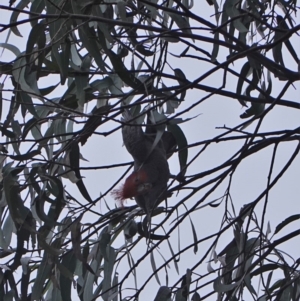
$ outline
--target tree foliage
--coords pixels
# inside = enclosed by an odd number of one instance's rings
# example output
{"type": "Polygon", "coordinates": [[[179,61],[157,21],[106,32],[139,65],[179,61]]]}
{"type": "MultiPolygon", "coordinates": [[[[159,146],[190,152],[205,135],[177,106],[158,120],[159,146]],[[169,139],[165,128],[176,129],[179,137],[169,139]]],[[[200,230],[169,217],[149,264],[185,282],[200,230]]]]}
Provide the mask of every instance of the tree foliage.
{"type": "MultiPolygon", "coordinates": [[[[10,22],[1,25],[1,33],[7,37],[0,45],[3,51],[13,53],[14,59],[0,62],[1,78],[1,168],[2,172],[0,210],[1,223],[0,236],[0,300],[114,300],[203,300],[299,300],[300,293],[299,260],[281,251],[281,245],[290,240],[298,247],[300,212],[283,219],[272,232],[266,218],[271,191],[299,157],[300,143],[300,128],[282,128],[263,131],[264,120],[277,108],[288,108],[294,112],[299,111],[299,95],[291,99],[284,97],[300,79],[299,62],[295,45],[300,27],[293,19],[298,10],[297,1],[231,0],[220,1],[214,0],[201,1],[201,5],[188,0],[108,0],[94,1],[23,0],[0,5],[2,12],[10,15],[10,22]],[[142,126],[150,122],[154,125],[157,139],[166,131],[172,134],[176,142],[172,159],[178,165],[171,168],[172,174],[168,191],[169,199],[155,210],[149,234],[144,213],[137,205],[117,207],[110,192],[121,183],[132,166],[132,161],[98,166],[92,161],[83,168],[83,148],[93,148],[102,155],[95,138],[107,139],[122,127],[121,117],[124,110],[129,110],[142,126]],[[243,107],[242,120],[233,127],[223,126],[215,136],[189,144],[184,127],[197,118],[196,109],[216,97],[243,107]],[[272,149],[266,183],[255,199],[240,208],[230,195],[236,172],[245,161],[267,149],[272,149]],[[190,172],[200,156],[209,152],[213,144],[221,154],[228,144],[240,143],[222,163],[194,174],[190,172]],[[99,186],[99,197],[94,198],[87,187],[88,173],[105,169],[114,170],[114,180],[107,189],[99,186]],[[220,227],[217,232],[204,234],[195,222],[200,211],[209,208],[210,214],[222,208],[222,219],[212,221],[220,227]],[[288,143],[292,151],[281,168],[274,168],[279,146],[288,143]],[[180,66],[185,60],[191,69],[198,69],[196,74],[180,66]],[[182,260],[187,253],[194,258],[194,263],[182,260]],[[288,225],[292,230],[282,236],[278,236],[288,225]],[[223,237],[229,233],[232,239],[224,243],[223,237]],[[14,42],[17,36],[24,44],[14,42]],[[192,238],[188,243],[185,236],[192,238]]],[[[120,142],[120,150],[112,149],[110,145],[102,145],[115,154],[122,151],[120,142]]],[[[220,124],[215,117],[215,126],[220,124]]]]}

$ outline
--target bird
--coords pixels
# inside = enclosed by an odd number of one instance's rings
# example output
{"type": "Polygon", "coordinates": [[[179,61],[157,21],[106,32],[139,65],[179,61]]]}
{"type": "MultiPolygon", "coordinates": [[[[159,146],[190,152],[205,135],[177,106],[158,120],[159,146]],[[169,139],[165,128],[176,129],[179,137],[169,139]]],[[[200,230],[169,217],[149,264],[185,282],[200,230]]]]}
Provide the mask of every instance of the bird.
{"type": "Polygon", "coordinates": [[[124,205],[124,201],[129,198],[131,199],[137,196],[146,192],[146,191],[152,187],[152,186],[148,181],[147,183],[148,179],[146,172],[142,168],[141,170],[135,171],[128,177],[126,178],[125,182],[120,188],[113,191],[112,193],[116,200],[120,202],[121,207],[125,206],[124,205]]]}
{"type": "Polygon", "coordinates": [[[167,190],[167,184],[170,177],[170,172],[165,145],[161,138],[155,146],[154,143],[156,134],[149,134],[145,133],[140,125],[133,118],[130,112],[126,109],[121,120],[123,124],[122,131],[123,141],[126,148],[133,158],[134,162],[134,171],[126,179],[124,184],[118,189],[113,191],[114,198],[122,204],[128,198],[134,198],[139,207],[143,209],[150,218],[152,212],[159,204],[165,198],[165,194],[167,190]]]}

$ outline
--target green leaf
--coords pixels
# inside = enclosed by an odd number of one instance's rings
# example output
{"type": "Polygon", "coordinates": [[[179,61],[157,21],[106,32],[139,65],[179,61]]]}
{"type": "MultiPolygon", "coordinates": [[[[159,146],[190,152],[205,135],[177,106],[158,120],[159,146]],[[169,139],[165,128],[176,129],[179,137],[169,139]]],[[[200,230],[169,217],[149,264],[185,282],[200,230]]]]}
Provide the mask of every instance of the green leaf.
{"type": "Polygon", "coordinates": [[[15,298],[15,292],[14,290],[10,290],[6,292],[4,296],[3,294],[3,301],[13,301],[15,298]]]}
{"type": "Polygon", "coordinates": [[[107,253],[108,260],[104,260],[104,273],[103,286],[102,288],[104,292],[102,295],[103,300],[106,301],[109,299],[110,295],[110,290],[112,286],[111,277],[112,279],[112,274],[116,258],[117,253],[115,251],[111,246],[107,246],[107,253]]]}
{"type": "MultiPolygon", "coordinates": [[[[111,25],[106,24],[106,22],[97,22],[98,34],[100,29],[101,32],[107,41],[108,46],[110,42],[111,46],[114,42],[114,40],[110,33],[111,31],[111,25]]],[[[95,6],[93,7],[93,11],[92,13],[96,16],[102,17],[105,18],[113,18],[113,13],[111,10],[107,9],[105,13],[103,14],[99,6],[95,6]]],[[[96,27],[96,23],[94,26],[96,27]]],[[[119,4],[119,1],[118,2],[119,4]]]]}
{"type": "Polygon", "coordinates": [[[61,293],[60,287],[59,289],[55,284],[53,287],[53,288],[51,296],[52,300],[62,300],[61,293]]]}
{"type": "Polygon", "coordinates": [[[178,152],[180,167],[181,167],[181,171],[186,172],[186,167],[188,156],[188,145],[187,140],[183,132],[179,126],[175,124],[169,124],[168,126],[167,124],[168,131],[170,131],[174,136],[176,140],[178,146],[179,152],[178,152]]]}
{"type": "Polygon", "coordinates": [[[30,274],[29,266],[29,262],[31,259],[31,257],[22,257],[20,261],[22,265],[22,269],[23,275],[26,274],[24,275],[30,274]]]}
{"type": "MultiPolygon", "coordinates": [[[[68,75],[68,71],[70,52],[71,43],[68,37],[68,33],[71,28],[70,22],[60,18],[58,18],[49,23],[49,31],[52,41],[51,55],[52,61],[56,63],[60,71],[61,84],[64,84],[68,75]]],[[[57,6],[50,1],[45,1],[47,9],[47,13],[52,14],[60,14],[61,12],[57,6]]]]}
{"type": "Polygon", "coordinates": [[[55,90],[58,86],[60,84],[56,84],[56,85],[49,86],[45,88],[40,89],[40,91],[41,95],[45,96],[49,94],[55,90]]]}
{"type": "Polygon", "coordinates": [[[69,233],[70,233],[71,229],[72,219],[71,217],[67,217],[63,218],[58,228],[59,237],[61,237],[62,241],[64,241],[69,233]]]}
{"type": "Polygon", "coordinates": [[[182,70],[178,68],[177,68],[175,69],[174,70],[175,75],[177,78],[177,80],[181,86],[184,86],[180,89],[184,89],[183,90],[180,97],[180,101],[183,101],[185,99],[186,93],[186,89],[187,88],[183,87],[190,83],[186,78],[186,77],[182,70]]]}
{"type": "MultiPolygon", "coordinates": [[[[160,142],[164,132],[165,128],[165,124],[164,123],[157,126],[155,126],[155,138],[149,151],[150,154],[156,147],[159,142],[160,142]]],[[[163,114],[158,113],[156,110],[151,110],[150,115],[150,119],[153,125],[158,124],[156,123],[161,123],[167,120],[166,116],[163,114]]]]}
{"type": "Polygon", "coordinates": [[[137,231],[137,225],[135,221],[136,220],[130,220],[126,225],[124,229],[124,234],[125,238],[129,240],[130,239],[136,235],[137,231]]]}
{"type": "Polygon", "coordinates": [[[198,247],[197,240],[198,242],[197,233],[194,226],[192,219],[189,217],[191,225],[193,237],[194,243],[194,253],[196,254],[198,250],[198,247]]]}
{"type": "Polygon", "coordinates": [[[3,98],[2,91],[4,87],[4,84],[2,83],[0,83],[0,119],[1,121],[2,112],[3,102],[3,98]]]}
{"type": "MultiPolygon", "coordinates": [[[[97,41],[98,39],[93,29],[89,27],[87,23],[82,21],[78,19],[76,19],[76,21],[79,27],[78,31],[79,37],[83,45],[91,56],[94,58],[96,63],[100,69],[104,72],[106,72],[106,67],[100,52],[101,48],[98,46],[97,41]]],[[[72,4],[73,12],[77,14],[82,14],[81,8],[79,3],[81,3],[74,0],[71,1],[72,4]]]]}
{"type": "Polygon", "coordinates": [[[0,47],[4,48],[5,49],[9,50],[15,54],[17,58],[21,53],[21,52],[15,45],[7,43],[0,43],[0,47]]]}
{"type": "Polygon", "coordinates": [[[112,291],[112,295],[109,297],[112,298],[112,301],[118,301],[119,288],[118,283],[119,282],[118,279],[118,274],[116,271],[115,274],[113,278],[112,287],[113,285],[112,291]]]}
{"type": "MultiPolygon", "coordinates": [[[[246,62],[243,66],[240,72],[240,76],[238,80],[236,92],[237,95],[242,95],[242,90],[243,84],[245,80],[252,71],[250,67],[250,63],[248,62],[246,62]]],[[[243,99],[239,99],[238,100],[242,106],[247,106],[243,99]]]]}
{"type": "Polygon", "coordinates": [[[192,297],[191,300],[192,301],[201,301],[201,298],[199,294],[197,293],[199,292],[195,292],[192,297]]]}
{"type": "MultiPolygon", "coordinates": [[[[83,112],[84,108],[85,100],[86,102],[85,95],[86,95],[85,90],[88,86],[88,83],[89,77],[87,72],[85,75],[75,75],[76,97],[77,95],[78,103],[78,110],[81,112],[83,112]]],[[[80,69],[83,71],[90,71],[91,61],[91,57],[88,53],[84,58],[80,69]]]]}
{"type": "Polygon", "coordinates": [[[7,251],[10,244],[11,243],[7,243],[3,232],[1,228],[0,231],[0,246],[2,250],[7,251]]]}
{"type": "Polygon", "coordinates": [[[51,229],[56,223],[56,221],[52,219],[47,215],[45,214],[44,209],[45,198],[43,196],[41,197],[36,197],[35,200],[34,199],[36,213],[39,219],[45,223],[45,225],[49,226],[51,229]]]}
{"type": "Polygon", "coordinates": [[[171,252],[174,264],[177,274],[179,274],[179,270],[177,262],[174,251],[173,250],[172,246],[168,238],[167,241],[170,251],[171,252]]]}
{"type": "Polygon", "coordinates": [[[71,79],[68,82],[68,88],[64,94],[61,98],[59,102],[59,104],[63,105],[69,108],[76,109],[77,109],[78,105],[78,103],[76,99],[76,91],[75,80],[71,79]]]}
{"type": "Polygon", "coordinates": [[[221,256],[225,254],[225,260],[226,266],[224,270],[224,282],[226,283],[230,283],[232,280],[232,270],[234,266],[234,264],[240,253],[239,252],[236,241],[234,238],[219,254],[218,256],[221,256]]]}
{"type": "Polygon", "coordinates": [[[99,48],[96,42],[97,38],[94,31],[93,31],[89,28],[87,24],[86,24],[79,26],[79,36],[84,46],[92,57],[96,60],[95,61],[100,69],[104,72],[106,72],[105,64],[100,53],[101,53],[99,48]]]}
{"type": "Polygon", "coordinates": [[[108,260],[109,262],[109,258],[107,254],[107,250],[109,246],[109,244],[111,240],[111,234],[106,231],[108,231],[108,227],[105,227],[101,233],[100,235],[99,244],[99,250],[101,254],[107,262],[108,260]]]}
{"type": "MultiPolygon", "coordinates": [[[[102,260],[102,256],[100,252],[97,252],[96,257],[92,260],[91,267],[94,272],[94,273],[92,273],[89,271],[86,273],[85,278],[86,280],[84,284],[83,291],[83,299],[84,301],[89,300],[93,300],[94,296],[93,292],[94,284],[96,277],[95,273],[96,273],[98,270],[102,260]]],[[[102,287],[102,283],[104,283],[102,281],[98,289],[98,293],[100,293],[102,287]]],[[[98,245],[96,245],[95,246],[98,250],[98,245]]]]}
{"type": "Polygon", "coordinates": [[[33,117],[38,117],[38,115],[33,104],[32,99],[28,94],[22,91],[18,91],[18,93],[16,93],[16,101],[19,101],[21,104],[22,108],[22,112],[23,118],[26,114],[27,109],[32,116],[33,114],[33,117]]]}
{"type": "MultiPolygon", "coordinates": [[[[34,49],[35,45],[37,45],[39,51],[43,50],[46,44],[46,37],[45,32],[46,28],[45,24],[41,23],[40,24],[36,24],[31,30],[28,37],[26,48],[26,59],[27,63],[31,63],[34,61],[31,61],[32,53],[34,49]]],[[[42,56],[42,60],[43,62],[43,58],[42,53],[39,53],[38,57],[39,61],[41,56],[42,56]]],[[[41,61],[39,65],[41,66],[41,61]]]]}
{"type": "Polygon", "coordinates": [[[64,190],[63,185],[59,177],[55,176],[45,175],[45,174],[40,177],[44,180],[48,180],[50,185],[47,186],[49,192],[51,192],[56,198],[54,202],[56,205],[60,204],[61,206],[64,202],[64,190]]]}
{"type": "Polygon", "coordinates": [[[113,84],[113,82],[111,78],[107,76],[100,80],[101,79],[98,79],[89,84],[92,87],[93,91],[99,91],[101,93],[106,92],[113,84]]]}
{"type": "Polygon", "coordinates": [[[244,119],[253,116],[257,116],[261,114],[264,111],[265,103],[252,103],[250,108],[245,111],[244,113],[240,115],[240,118],[244,119]]]}
{"type": "Polygon", "coordinates": [[[130,72],[128,70],[125,66],[121,58],[115,54],[112,50],[107,49],[106,52],[108,55],[113,66],[115,71],[125,84],[135,89],[143,89],[143,84],[130,72]]]}
{"type": "Polygon", "coordinates": [[[274,234],[276,234],[280,231],[286,226],[291,223],[291,222],[296,221],[300,219],[300,214],[295,214],[297,215],[293,215],[287,218],[279,224],[276,226],[274,234]]]}
{"type": "Polygon", "coordinates": [[[293,287],[290,284],[288,287],[284,288],[286,285],[286,283],[280,290],[284,289],[283,290],[283,292],[278,294],[280,297],[279,301],[282,301],[291,300],[291,296],[293,287]]]}
{"type": "MultiPolygon", "coordinates": [[[[273,47],[272,48],[273,57],[275,62],[280,65],[285,66],[284,63],[282,53],[282,42],[281,42],[279,43],[278,43],[273,47]]],[[[274,35],[274,43],[281,39],[284,34],[284,33],[280,32],[282,31],[276,31],[274,35]]],[[[278,30],[278,29],[280,30],[280,27],[275,28],[278,30]]]]}
{"type": "Polygon", "coordinates": [[[261,276],[264,272],[276,270],[274,269],[277,269],[281,267],[277,264],[266,264],[258,268],[251,273],[251,277],[256,276],[261,276]]]}
{"type": "Polygon", "coordinates": [[[218,56],[219,48],[219,42],[218,44],[219,38],[219,32],[216,32],[214,35],[214,40],[215,40],[217,41],[213,44],[213,48],[211,56],[211,60],[212,62],[216,62],[217,56],[218,56]]]}
{"type": "MultiPolygon", "coordinates": [[[[274,38],[274,42],[281,38],[288,33],[289,29],[289,28],[285,20],[282,16],[278,15],[276,16],[278,26],[277,27],[278,31],[275,31],[274,38]]],[[[282,64],[284,66],[281,49],[282,43],[282,42],[272,48],[273,52],[274,60],[278,63],[282,64]]],[[[284,39],[284,43],[292,56],[294,59],[297,64],[299,60],[297,54],[294,49],[289,39],[284,39]]]]}
{"type": "MultiPolygon", "coordinates": [[[[258,98],[262,100],[262,102],[260,103],[252,103],[250,108],[246,110],[243,114],[240,115],[240,118],[248,118],[252,116],[258,116],[264,111],[265,105],[265,95],[264,95],[261,93],[260,93],[258,98]]],[[[268,75],[269,79],[269,84],[267,89],[266,90],[265,83],[266,82],[262,82],[261,89],[268,95],[270,95],[271,94],[272,84],[270,77],[268,75]]]]}
{"type": "Polygon", "coordinates": [[[175,295],[175,301],[186,301],[187,299],[187,298],[183,296],[183,289],[178,289],[175,295]]]}
{"type": "MultiPolygon", "coordinates": [[[[30,2],[30,0],[24,0],[20,1],[13,12],[12,12],[10,20],[10,25],[16,23],[20,13],[22,11],[27,7],[30,2]]],[[[10,28],[15,35],[21,37],[23,37],[22,36],[17,27],[18,26],[11,26],[10,28]]]]}
{"type": "Polygon", "coordinates": [[[60,277],[60,282],[61,294],[62,300],[67,301],[72,301],[71,292],[73,276],[76,266],[76,258],[73,252],[72,251],[64,255],[61,263],[62,264],[57,267],[61,270],[60,277]]]}
{"type": "Polygon", "coordinates": [[[20,188],[18,183],[14,178],[11,173],[15,170],[13,169],[9,170],[11,171],[4,172],[3,185],[5,196],[10,214],[13,220],[16,224],[23,224],[28,214],[29,208],[25,207],[19,195],[19,192],[20,188]]]}
{"type": "Polygon", "coordinates": [[[28,120],[25,125],[23,129],[23,133],[22,138],[24,140],[31,129],[33,127],[37,124],[37,120],[36,118],[32,118],[28,120]]]}
{"type": "Polygon", "coordinates": [[[161,285],[160,281],[158,276],[157,269],[154,256],[154,252],[151,252],[150,255],[150,259],[151,265],[155,278],[159,285],[161,285]]]}
{"type": "Polygon", "coordinates": [[[182,297],[186,300],[189,295],[190,290],[190,286],[192,279],[192,272],[189,268],[188,270],[187,268],[186,273],[182,278],[181,286],[182,292],[182,297]]]}
{"type": "MultiPolygon", "coordinates": [[[[43,0],[33,0],[32,2],[31,0],[30,11],[30,12],[34,13],[41,14],[45,7],[45,1],[43,0]]],[[[35,20],[30,19],[30,22],[32,27],[37,24],[38,20],[34,19],[35,20]]]]}
{"type": "Polygon", "coordinates": [[[126,6],[125,2],[121,1],[118,1],[117,4],[117,8],[119,16],[120,17],[122,21],[127,22],[128,22],[128,19],[126,17],[126,6]]]}
{"type": "Polygon", "coordinates": [[[232,290],[238,286],[242,281],[242,279],[234,283],[230,284],[223,284],[222,282],[222,278],[224,277],[219,277],[214,281],[213,286],[214,290],[219,293],[224,293],[232,290]]]}
{"type": "MultiPolygon", "coordinates": [[[[94,291],[93,295],[92,300],[96,300],[96,299],[100,294],[100,293],[103,289],[103,281],[101,281],[101,282],[96,288],[94,291]]],[[[111,295],[109,295],[109,300],[113,300],[112,299],[110,299],[114,297],[111,295]]]]}
{"type": "MultiPolygon", "coordinates": [[[[257,296],[257,294],[251,282],[251,277],[249,273],[247,273],[244,277],[244,283],[247,288],[252,295],[257,296]]],[[[245,266],[245,271],[248,271],[248,269],[250,265],[250,264],[247,266],[245,266]]],[[[248,263],[248,260],[247,261],[248,263]]]]}
{"type": "Polygon", "coordinates": [[[23,52],[17,57],[13,65],[13,69],[12,74],[14,78],[14,79],[20,86],[23,92],[27,92],[28,94],[32,94],[36,97],[40,96],[40,93],[37,84],[37,72],[33,71],[31,71],[27,63],[25,55],[27,53],[23,52]]]}
{"type": "Polygon", "coordinates": [[[5,128],[0,126],[0,130],[2,133],[2,135],[7,136],[9,138],[14,139],[16,138],[14,133],[12,131],[8,130],[5,128]]]}
{"type": "Polygon", "coordinates": [[[68,39],[66,39],[63,43],[59,44],[57,43],[52,45],[52,53],[51,51],[52,56],[52,60],[58,65],[60,72],[60,81],[61,85],[64,85],[66,80],[68,76],[68,70],[70,54],[70,49],[71,45],[68,39]]]}
{"type": "Polygon", "coordinates": [[[83,182],[80,172],[80,166],[79,162],[80,158],[80,151],[79,146],[77,142],[74,142],[71,147],[69,153],[70,165],[72,169],[75,173],[76,177],[79,179],[76,183],[77,186],[82,195],[87,201],[91,203],[93,202],[83,182]]]}
{"type": "MultiPolygon", "coordinates": [[[[145,46],[140,41],[140,39],[138,42],[137,28],[133,27],[132,27],[129,32],[128,35],[129,33],[130,40],[136,51],[143,55],[144,56],[151,56],[156,52],[151,51],[145,46]]],[[[143,42],[146,44],[147,42],[148,41],[143,42]]],[[[139,62],[142,63],[142,61],[139,62]]],[[[139,70],[139,68],[136,69],[139,70]]],[[[132,23],[132,20],[131,21],[132,23]]]]}
{"type": "Polygon", "coordinates": [[[38,300],[42,299],[42,296],[45,282],[49,279],[54,263],[48,259],[48,253],[44,252],[43,258],[38,268],[37,274],[34,281],[33,285],[32,290],[31,300],[38,300]]]}
{"type": "Polygon", "coordinates": [[[9,213],[4,223],[2,231],[3,231],[2,233],[4,240],[3,245],[2,243],[2,248],[6,250],[9,246],[11,242],[12,234],[13,231],[15,227],[14,226],[13,220],[10,214],[9,213]]]}
{"type": "Polygon", "coordinates": [[[38,149],[39,150],[34,150],[29,152],[25,154],[19,155],[10,155],[9,157],[14,160],[20,161],[32,159],[32,158],[41,153],[42,152],[38,149]]]}
{"type": "MultiPolygon", "coordinates": [[[[148,9],[150,13],[151,19],[155,20],[158,14],[158,12],[157,8],[156,8],[150,4],[144,3],[142,4],[148,9]]],[[[155,4],[157,1],[155,2],[154,0],[155,4]]]]}
{"type": "MultiPolygon", "coordinates": [[[[186,18],[185,18],[178,14],[176,9],[172,9],[175,11],[173,12],[164,12],[169,15],[176,24],[181,30],[182,32],[187,34],[192,35],[191,27],[189,23],[186,18]]],[[[193,39],[192,39],[193,41],[195,40],[193,39]]]]}
{"type": "MultiPolygon", "coordinates": [[[[221,25],[227,23],[227,22],[229,18],[228,14],[227,14],[226,10],[223,9],[221,23],[221,25]]],[[[227,26],[223,26],[222,28],[226,33],[227,31],[227,26]]],[[[225,40],[229,40],[228,39],[225,35],[225,40]]]]}
{"type": "Polygon", "coordinates": [[[171,301],[171,290],[166,286],[161,286],[159,289],[155,298],[154,301],[171,301]]]}
{"type": "MultiPolygon", "coordinates": [[[[240,0],[226,0],[223,8],[226,12],[226,14],[231,18],[239,17],[240,13],[236,7],[236,6],[239,1],[240,0]]],[[[241,33],[248,32],[248,30],[243,23],[242,23],[240,18],[238,18],[233,21],[233,23],[234,27],[241,33]]]]}
{"type": "Polygon", "coordinates": [[[56,239],[52,244],[48,244],[48,243],[46,240],[49,233],[51,229],[48,226],[44,225],[39,228],[37,237],[38,239],[38,244],[40,248],[41,248],[47,253],[55,258],[62,254],[64,252],[61,248],[61,246],[60,239],[56,239]]]}

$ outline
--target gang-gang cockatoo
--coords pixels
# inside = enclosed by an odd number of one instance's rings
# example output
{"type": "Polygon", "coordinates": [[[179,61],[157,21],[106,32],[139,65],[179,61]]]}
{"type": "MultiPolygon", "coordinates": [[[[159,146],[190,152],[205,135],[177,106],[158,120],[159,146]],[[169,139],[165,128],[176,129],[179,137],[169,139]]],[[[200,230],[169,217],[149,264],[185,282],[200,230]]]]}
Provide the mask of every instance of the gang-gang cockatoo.
{"type": "Polygon", "coordinates": [[[169,167],[167,159],[166,149],[166,144],[161,140],[154,146],[155,134],[148,134],[143,131],[141,126],[136,123],[129,111],[125,111],[121,120],[123,123],[122,134],[125,147],[132,156],[134,160],[134,172],[126,179],[124,184],[121,188],[114,191],[113,194],[117,200],[123,203],[125,199],[134,197],[137,203],[147,214],[150,218],[152,212],[164,198],[167,189],[167,185],[170,175],[169,167]]]}

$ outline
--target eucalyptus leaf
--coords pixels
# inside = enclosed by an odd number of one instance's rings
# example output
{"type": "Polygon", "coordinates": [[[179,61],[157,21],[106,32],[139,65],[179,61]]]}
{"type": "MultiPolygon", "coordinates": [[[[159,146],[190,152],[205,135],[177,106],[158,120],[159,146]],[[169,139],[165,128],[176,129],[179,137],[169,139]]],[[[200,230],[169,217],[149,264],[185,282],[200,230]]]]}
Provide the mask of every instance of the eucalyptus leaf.
{"type": "Polygon", "coordinates": [[[159,289],[155,298],[154,301],[171,301],[171,290],[166,286],[161,286],[159,289]]]}
{"type": "Polygon", "coordinates": [[[184,296],[183,295],[183,289],[178,289],[175,295],[175,301],[185,301],[188,299],[184,296]]]}
{"type": "Polygon", "coordinates": [[[11,242],[12,234],[15,228],[14,226],[13,219],[12,219],[10,214],[9,213],[4,223],[2,230],[3,231],[2,233],[4,240],[3,245],[2,243],[2,248],[6,250],[8,250],[7,249],[11,242]]]}
{"type": "Polygon", "coordinates": [[[280,232],[284,227],[293,222],[296,221],[300,220],[300,214],[294,214],[296,215],[292,215],[287,218],[279,224],[276,227],[274,234],[276,234],[280,232]]]}
{"type": "Polygon", "coordinates": [[[5,49],[9,50],[14,53],[16,57],[20,56],[21,52],[19,49],[19,48],[12,44],[6,43],[0,43],[0,47],[4,48],[5,49]]]}
{"type": "Polygon", "coordinates": [[[40,98],[40,92],[38,89],[37,85],[36,72],[31,72],[29,77],[29,67],[26,60],[25,53],[26,52],[22,52],[17,58],[14,63],[13,65],[13,69],[12,73],[15,81],[19,84],[21,89],[25,92],[34,96],[40,98]]]}
{"type": "Polygon", "coordinates": [[[59,282],[60,281],[61,294],[62,300],[66,301],[70,301],[72,300],[71,293],[73,274],[75,270],[76,264],[76,260],[75,256],[73,252],[69,252],[68,254],[64,255],[61,263],[62,264],[57,267],[61,270],[59,282]],[[64,267],[67,273],[66,274],[62,268],[63,267],[64,267]]]}
{"type": "Polygon", "coordinates": [[[223,278],[221,277],[219,277],[214,281],[213,286],[215,291],[219,293],[224,293],[232,290],[238,286],[241,282],[243,280],[240,280],[234,283],[230,284],[223,284],[221,279],[223,278]]]}
{"type": "Polygon", "coordinates": [[[21,37],[23,37],[22,36],[16,25],[14,26],[15,23],[17,23],[17,20],[21,11],[22,11],[27,7],[30,2],[30,0],[22,0],[17,4],[16,8],[11,15],[10,19],[10,23],[11,27],[10,28],[15,35],[21,37]]]}
{"type": "MultiPolygon", "coordinates": [[[[102,71],[106,72],[106,69],[105,64],[101,55],[100,50],[99,44],[96,43],[97,39],[95,31],[91,28],[89,26],[87,23],[82,23],[84,22],[78,19],[76,21],[79,27],[78,33],[82,43],[87,50],[90,55],[94,58],[98,66],[102,71]]],[[[79,4],[76,0],[72,0],[72,5],[74,13],[81,14],[81,9],[79,4]]]]}
{"type": "Polygon", "coordinates": [[[112,247],[108,246],[107,249],[107,258],[108,259],[104,260],[104,271],[103,288],[104,294],[102,294],[102,297],[104,301],[107,301],[111,294],[112,293],[110,289],[111,289],[112,285],[112,274],[115,262],[116,256],[117,255],[115,251],[112,247]]]}
{"type": "MultiPolygon", "coordinates": [[[[32,2],[31,0],[30,11],[30,12],[34,13],[41,14],[45,7],[45,1],[43,0],[33,0],[32,2]]],[[[30,22],[32,27],[37,24],[38,21],[35,19],[30,19],[30,22]]]]}
{"type": "Polygon", "coordinates": [[[192,301],[200,301],[201,299],[201,298],[198,292],[195,292],[192,297],[191,300],[192,301]]]}
{"type": "MultiPolygon", "coordinates": [[[[157,270],[156,264],[153,252],[151,252],[150,255],[150,260],[152,269],[156,280],[159,285],[161,285],[158,275],[157,270]]],[[[156,301],[156,298],[155,299],[156,301]]]]}
{"type": "MultiPolygon", "coordinates": [[[[225,10],[227,15],[231,18],[234,18],[240,15],[240,14],[236,6],[239,0],[226,0],[224,4],[224,10],[225,10]]],[[[244,24],[242,23],[240,18],[236,18],[233,22],[234,27],[241,33],[248,32],[248,30],[244,24]]]]}
{"type": "MultiPolygon", "coordinates": [[[[217,42],[213,44],[213,48],[211,56],[211,60],[212,62],[216,62],[219,51],[219,43],[217,42]]],[[[219,32],[216,32],[214,36],[214,40],[219,41],[219,32]]]]}
{"type": "Polygon", "coordinates": [[[53,262],[49,261],[47,252],[44,252],[44,254],[41,262],[39,266],[37,271],[37,275],[33,284],[31,296],[32,300],[38,300],[42,298],[43,291],[44,287],[44,284],[46,281],[50,276],[52,270],[53,264],[53,262]]]}
{"type": "MultiPolygon", "coordinates": [[[[189,35],[192,35],[191,27],[189,23],[186,18],[178,14],[178,13],[175,8],[174,10],[173,8],[174,12],[164,12],[167,14],[171,17],[176,24],[181,30],[184,34],[185,33],[189,35]]],[[[192,40],[194,41],[193,37],[192,40]]]]}
{"type": "Polygon", "coordinates": [[[170,131],[173,134],[176,140],[178,147],[179,151],[178,154],[181,171],[182,171],[184,175],[186,171],[186,167],[188,156],[188,150],[187,146],[188,146],[187,140],[183,132],[180,127],[176,124],[169,124],[167,127],[169,132],[170,131]]]}

